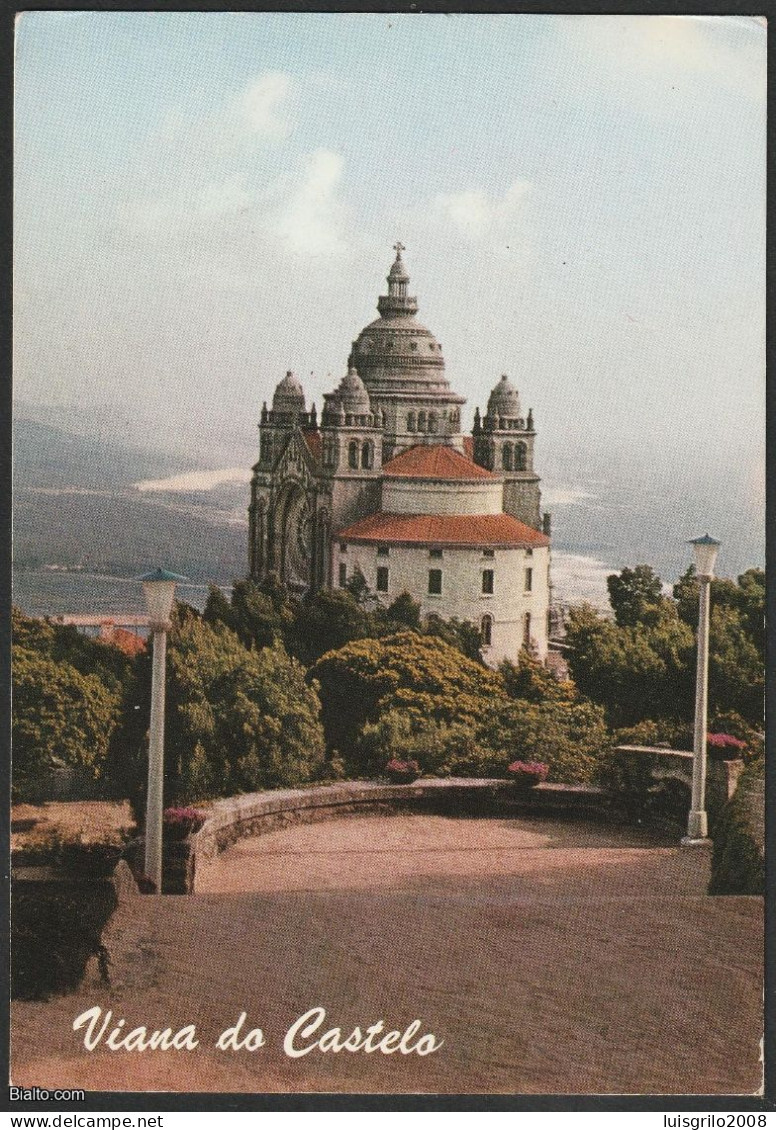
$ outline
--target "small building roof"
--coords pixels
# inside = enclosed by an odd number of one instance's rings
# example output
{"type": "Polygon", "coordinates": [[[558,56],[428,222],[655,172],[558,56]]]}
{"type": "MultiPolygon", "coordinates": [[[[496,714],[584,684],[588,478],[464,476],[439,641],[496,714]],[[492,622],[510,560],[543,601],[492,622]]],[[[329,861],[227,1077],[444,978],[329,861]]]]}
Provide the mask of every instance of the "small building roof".
{"type": "Polygon", "coordinates": [[[548,537],[508,514],[447,516],[435,515],[410,515],[379,512],[362,519],[339,531],[335,536],[340,540],[359,543],[400,544],[411,546],[431,546],[502,548],[532,548],[549,546],[550,541],[548,537]]]}
{"type": "Polygon", "coordinates": [[[316,429],[305,429],[302,434],[308,448],[315,461],[319,463],[321,461],[322,445],[322,437],[320,432],[316,429]]]}
{"type": "Polygon", "coordinates": [[[383,472],[386,477],[465,481],[488,479],[496,480],[500,477],[478,465],[448,445],[416,445],[404,451],[384,465],[383,472]]]}

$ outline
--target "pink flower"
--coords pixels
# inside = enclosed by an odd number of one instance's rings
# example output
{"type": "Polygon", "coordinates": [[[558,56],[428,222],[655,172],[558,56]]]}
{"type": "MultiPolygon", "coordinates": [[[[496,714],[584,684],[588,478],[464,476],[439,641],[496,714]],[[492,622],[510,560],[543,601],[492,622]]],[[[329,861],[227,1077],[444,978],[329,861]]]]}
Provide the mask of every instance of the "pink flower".
{"type": "Polygon", "coordinates": [[[746,748],[746,742],[728,734],[717,733],[717,734],[707,734],[707,745],[717,749],[723,749],[740,750],[746,748]]]}
{"type": "Polygon", "coordinates": [[[524,779],[531,778],[541,782],[547,779],[549,768],[546,763],[534,762],[526,762],[518,760],[509,765],[507,771],[515,779],[524,779]]]}

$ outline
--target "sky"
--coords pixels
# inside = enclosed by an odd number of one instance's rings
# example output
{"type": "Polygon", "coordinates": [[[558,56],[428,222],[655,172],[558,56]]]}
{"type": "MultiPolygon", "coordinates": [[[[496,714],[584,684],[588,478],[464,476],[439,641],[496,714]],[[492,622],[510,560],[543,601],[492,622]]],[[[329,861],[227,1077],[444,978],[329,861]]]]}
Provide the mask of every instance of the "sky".
{"type": "Polygon", "coordinates": [[[208,467],[238,467],[255,445],[259,409],[288,368],[296,371],[317,404],[344,374],[350,343],[371,319],[399,238],[423,321],[443,342],[450,385],[466,397],[465,428],[503,371],[509,373],[540,431],[536,457],[559,476],[555,490],[585,490],[585,475],[642,475],[655,466],[688,480],[732,475],[744,507],[762,507],[764,431],[765,24],[755,17],[373,14],[38,12],[22,14],[16,27],[15,394],[17,401],[100,416],[201,456],[208,467]]]}

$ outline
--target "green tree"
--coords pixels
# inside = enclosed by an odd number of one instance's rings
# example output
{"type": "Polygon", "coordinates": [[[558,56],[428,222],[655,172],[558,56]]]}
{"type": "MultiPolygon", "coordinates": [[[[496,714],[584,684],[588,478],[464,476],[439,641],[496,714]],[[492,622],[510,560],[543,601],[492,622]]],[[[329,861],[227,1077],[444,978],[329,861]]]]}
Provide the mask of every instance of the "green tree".
{"type": "Polygon", "coordinates": [[[662,582],[649,565],[641,564],[632,569],[626,566],[619,574],[609,574],[607,581],[610,603],[614,612],[616,623],[621,627],[632,627],[643,621],[646,613],[661,601],[662,582]]]}
{"type": "Polygon", "coordinates": [[[371,615],[349,592],[342,590],[322,590],[305,598],[298,606],[288,637],[289,650],[306,666],[313,664],[326,652],[340,648],[352,641],[375,635],[375,624],[371,615]]]}
{"type": "Polygon", "coordinates": [[[629,726],[646,718],[687,718],[692,712],[694,680],[693,664],[694,642],[690,628],[680,620],[673,605],[665,600],[649,609],[649,622],[623,628],[604,618],[587,604],[571,610],[567,635],[571,673],[581,693],[606,708],[609,724],[616,727],[629,726]]]}
{"type": "Polygon", "coordinates": [[[394,631],[398,630],[396,624],[411,629],[420,630],[421,622],[421,605],[407,592],[402,592],[390,605],[387,610],[387,617],[394,631]]]}
{"type": "Polygon", "coordinates": [[[303,668],[289,656],[280,642],[259,650],[246,648],[232,631],[222,625],[190,620],[171,636],[169,658],[167,747],[171,789],[179,798],[187,800],[301,783],[312,778],[321,767],[324,749],[316,688],[305,681],[303,668]]]}
{"type": "Polygon", "coordinates": [[[220,589],[211,585],[204,613],[204,619],[209,623],[221,623],[233,630],[245,647],[264,648],[286,639],[293,619],[294,607],[282,588],[277,586],[272,579],[262,586],[251,579],[237,581],[232,588],[231,600],[227,601],[220,589]]]}
{"type": "Polygon", "coordinates": [[[53,660],[31,648],[15,645],[13,649],[13,683],[12,734],[14,795],[18,799],[34,795],[41,775],[58,762],[89,770],[96,778],[101,774],[115,728],[119,720],[121,703],[120,690],[110,690],[96,674],[83,674],[69,663],[53,660]]]}
{"type": "Polygon", "coordinates": [[[398,707],[406,711],[426,712],[441,721],[452,721],[463,711],[476,710],[488,696],[503,694],[503,686],[497,674],[468,659],[458,650],[438,638],[409,632],[404,632],[381,639],[361,639],[323,656],[307,674],[319,682],[323,722],[328,744],[348,756],[352,753],[358,733],[366,722],[377,720],[381,712],[398,707]]]}
{"type": "Polygon", "coordinates": [[[594,779],[597,770],[612,741],[602,707],[586,701],[546,701],[542,703],[530,703],[518,700],[494,700],[486,709],[476,731],[476,740],[480,746],[503,751],[504,769],[509,762],[516,759],[543,762],[549,765],[548,780],[565,783],[587,783],[594,779]]]}
{"type": "Polygon", "coordinates": [[[524,648],[519,653],[517,663],[505,659],[498,667],[507,695],[512,698],[534,703],[549,701],[573,701],[577,696],[576,688],[571,680],[559,680],[535,655],[524,648]]]}
{"type": "Polygon", "coordinates": [[[461,621],[456,618],[444,619],[431,612],[427,617],[424,624],[424,630],[426,634],[438,637],[459,650],[468,658],[482,664],[481,649],[481,637],[478,629],[471,621],[461,621]]]}

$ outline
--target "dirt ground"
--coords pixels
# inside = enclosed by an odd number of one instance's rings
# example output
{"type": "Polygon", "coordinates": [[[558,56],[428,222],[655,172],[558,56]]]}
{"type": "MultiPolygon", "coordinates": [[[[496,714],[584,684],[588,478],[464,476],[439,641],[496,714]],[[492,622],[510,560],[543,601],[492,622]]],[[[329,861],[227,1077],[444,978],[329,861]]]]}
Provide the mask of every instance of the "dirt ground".
{"type": "Polygon", "coordinates": [[[462,819],[428,816],[359,817],[281,831],[237,844],[200,874],[197,895],[135,898],[122,904],[108,928],[112,984],[85,983],[78,992],[46,1002],[18,1002],[12,1012],[12,1072],[14,1084],[101,1090],[519,1093],[751,1094],[759,1090],[762,1019],[762,899],[707,897],[708,856],[638,832],[547,820],[462,819]],[[344,1036],[382,1020],[386,1030],[404,1031],[414,1019],[442,1045],[430,1055],[313,1050],[297,1059],[283,1053],[284,1036],[295,1020],[317,1005],[327,1011],[320,1029],[294,1046],[312,1046],[324,1031],[339,1026],[344,1036]],[[72,1020],[95,1005],[112,1013],[107,1032],[123,1018],[122,1031],[195,1025],[199,1047],[189,1050],[110,1051],[103,1042],[87,1053],[72,1020]],[[217,1050],[216,1038],[246,1012],[243,1033],[260,1026],[266,1043],[256,1050],[217,1050]]]}
{"type": "Polygon", "coordinates": [[[38,804],[14,804],[11,809],[11,848],[13,852],[35,848],[54,833],[69,842],[79,841],[84,844],[103,843],[123,844],[130,836],[136,827],[128,801],[101,801],[51,801],[38,804]]]}

